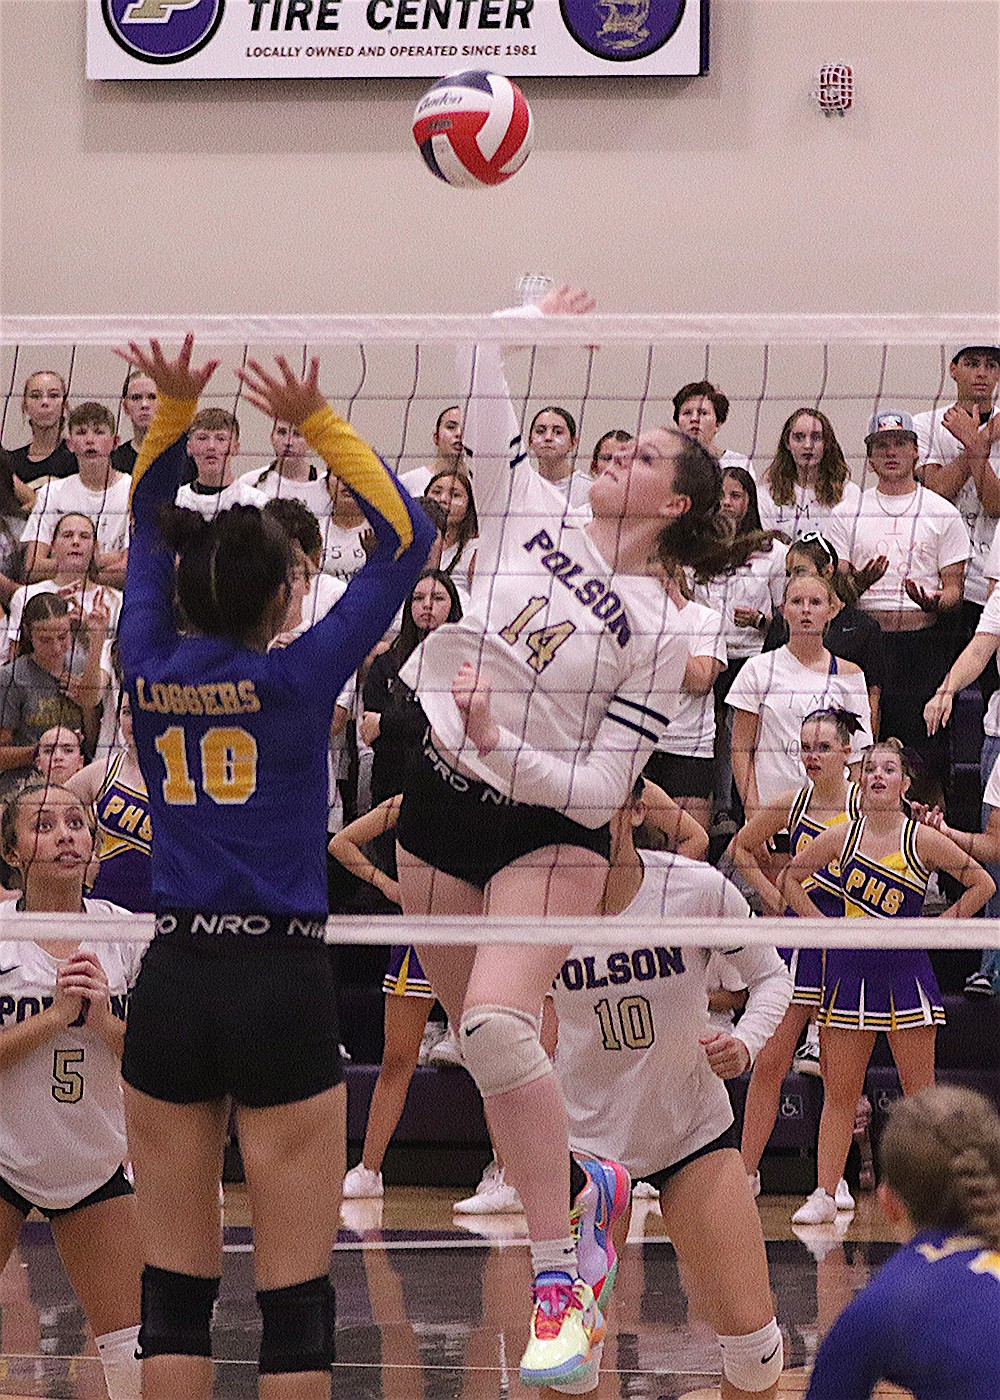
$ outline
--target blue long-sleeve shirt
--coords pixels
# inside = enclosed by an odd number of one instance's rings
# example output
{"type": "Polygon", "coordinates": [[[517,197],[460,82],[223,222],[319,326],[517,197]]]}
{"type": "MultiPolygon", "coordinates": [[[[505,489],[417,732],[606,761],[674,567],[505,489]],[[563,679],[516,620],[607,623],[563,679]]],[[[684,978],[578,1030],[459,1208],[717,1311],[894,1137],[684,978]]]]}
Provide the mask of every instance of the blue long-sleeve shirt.
{"type": "Polygon", "coordinates": [[[1000,1395],[1000,1255],[976,1240],[939,1231],[923,1232],[898,1251],[842,1313],[819,1350],[806,1400],[868,1400],[878,1382],[884,1379],[913,1393],[917,1400],[997,1400],[1000,1395]]]}
{"type": "Polygon", "coordinates": [[[188,467],[184,434],[198,404],[161,397],[134,471],[131,542],[119,638],[139,761],[148,789],[153,822],[152,875],[155,907],[227,912],[325,916],[327,909],[326,862],[329,733],[336,696],[383,634],[419,576],[435,534],[429,521],[370,449],[328,407],[313,413],[302,425],[303,434],[355,496],[376,533],[376,549],[331,612],[288,647],[262,654],[222,637],[179,634],[174,621],[174,557],[158,533],[157,516],[162,503],[172,501],[188,467]]]}

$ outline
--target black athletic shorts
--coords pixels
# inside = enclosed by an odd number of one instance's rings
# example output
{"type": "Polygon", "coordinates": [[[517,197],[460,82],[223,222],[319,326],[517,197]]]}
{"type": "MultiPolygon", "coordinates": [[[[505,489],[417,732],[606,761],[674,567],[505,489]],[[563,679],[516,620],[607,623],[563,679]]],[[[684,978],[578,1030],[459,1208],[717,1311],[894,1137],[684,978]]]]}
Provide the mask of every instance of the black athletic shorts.
{"type": "Polygon", "coordinates": [[[677,755],[655,750],[645,765],[643,776],[660,787],[672,798],[690,797],[707,799],[712,797],[715,773],[715,758],[677,755]]]}
{"type": "Polygon", "coordinates": [[[133,1194],[134,1189],[125,1174],[124,1167],[120,1165],[108,1181],[71,1206],[62,1208],[49,1208],[25,1198],[0,1176],[0,1198],[13,1207],[25,1218],[33,1208],[49,1220],[57,1219],[110,1199],[133,1194]]]}
{"type": "Polygon", "coordinates": [[[715,1139],[663,1169],[633,1178],[633,1184],[638,1181],[647,1181],[658,1191],[672,1178],[694,1161],[720,1150],[727,1149],[738,1149],[738,1142],[734,1123],[715,1139]]]}
{"type": "MultiPolygon", "coordinates": [[[[332,964],[327,946],[313,936],[297,937],[283,932],[202,934],[187,932],[192,914],[159,915],[156,936],[147,950],[129,1003],[122,1071],[126,1083],[155,1099],[181,1104],[232,1098],[239,1106],[266,1107],[304,1100],[343,1081],[338,1014],[332,964]]],[[[267,916],[244,916],[244,923],[267,921],[267,916]]],[[[272,927],[287,927],[289,921],[271,920],[272,927]]],[[[318,921],[301,921],[315,928],[318,921]]]]}
{"type": "Polygon", "coordinates": [[[561,844],[586,848],[610,860],[610,829],[607,824],[593,830],[552,809],[514,801],[487,784],[456,770],[436,749],[428,731],[421,750],[407,768],[402,804],[396,829],[397,840],[405,850],[443,872],[483,890],[493,876],[520,857],[547,846],[561,844]]]}

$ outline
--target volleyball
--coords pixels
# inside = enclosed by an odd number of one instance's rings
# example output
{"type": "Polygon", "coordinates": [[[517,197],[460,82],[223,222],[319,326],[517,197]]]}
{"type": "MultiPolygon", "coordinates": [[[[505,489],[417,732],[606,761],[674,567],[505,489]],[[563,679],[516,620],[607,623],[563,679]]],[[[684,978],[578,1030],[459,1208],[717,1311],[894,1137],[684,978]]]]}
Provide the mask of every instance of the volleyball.
{"type": "Polygon", "coordinates": [[[529,106],[521,90],[506,77],[485,71],[469,70],[449,75],[435,83],[418,103],[414,114],[413,134],[425,162],[435,176],[456,188],[475,188],[499,185],[520,170],[530,153],[533,140],[533,121],[529,106]]]}

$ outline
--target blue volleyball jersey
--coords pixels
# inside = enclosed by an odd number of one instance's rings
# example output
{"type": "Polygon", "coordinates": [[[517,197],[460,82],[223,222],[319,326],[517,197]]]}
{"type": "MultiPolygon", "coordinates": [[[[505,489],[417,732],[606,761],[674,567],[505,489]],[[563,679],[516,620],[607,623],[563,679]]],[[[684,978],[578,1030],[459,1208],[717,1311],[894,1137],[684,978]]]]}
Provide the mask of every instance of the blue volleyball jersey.
{"type": "Polygon", "coordinates": [[[819,1350],[806,1400],[868,1400],[879,1381],[886,1380],[910,1392],[919,1400],[996,1400],[1000,1395],[1000,1255],[974,1239],[928,1230],[898,1251],[839,1317],[819,1350]]]}
{"type": "Polygon", "coordinates": [[[325,917],[329,732],[336,696],[384,633],[419,576],[435,534],[432,525],[366,444],[326,406],[301,425],[307,440],[351,490],[375,532],[376,548],[330,613],[288,646],[262,655],[222,637],[180,634],[174,619],[174,558],[159,536],[156,517],[162,504],[171,502],[189,467],[184,434],[198,404],[161,397],[133,474],[131,542],[119,637],[139,762],[147,786],[155,836],[152,853],[153,894],[157,908],[325,917]]]}

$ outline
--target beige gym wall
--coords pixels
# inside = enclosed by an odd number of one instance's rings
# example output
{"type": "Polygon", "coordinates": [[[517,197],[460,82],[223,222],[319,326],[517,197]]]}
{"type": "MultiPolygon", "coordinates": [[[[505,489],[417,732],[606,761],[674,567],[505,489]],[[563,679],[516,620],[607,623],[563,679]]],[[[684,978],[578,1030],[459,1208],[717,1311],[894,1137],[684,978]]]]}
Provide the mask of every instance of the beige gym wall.
{"type": "Polygon", "coordinates": [[[88,82],[84,75],[84,0],[0,0],[0,309],[7,314],[232,311],[295,312],[473,310],[507,299],[520,273],[537,270],[580,280],[598,291],[606,310],[953,311],[997,309],[998,298],[998,0],[713,0],[711,74],[695,79],[539,80],[524,83],[537,120],[537,149],[522,173],[499,191],[453,192],[425,173],[409,136],[410,112],[423,84],[406,81],[88,82]],[[824,119],[807,97],[820,64],[841,61],[855,68],[858,106],[845,119],[824,119]]]}

